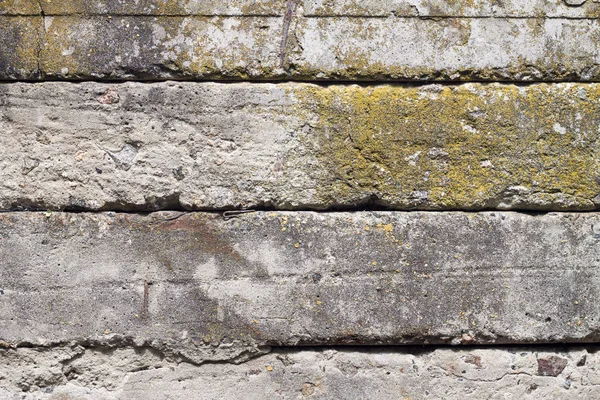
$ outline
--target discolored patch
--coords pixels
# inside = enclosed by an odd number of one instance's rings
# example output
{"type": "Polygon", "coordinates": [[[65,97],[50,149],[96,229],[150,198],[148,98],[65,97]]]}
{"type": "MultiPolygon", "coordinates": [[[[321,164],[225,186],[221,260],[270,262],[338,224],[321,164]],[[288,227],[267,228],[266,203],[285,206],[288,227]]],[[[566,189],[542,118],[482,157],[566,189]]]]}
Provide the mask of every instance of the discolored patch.
{"type": "Polygon", "coordinates": [[[531,209],[595,209],[594,198],[600,193],[598,151],[598,119],[600,90],[598,86],[567,85],[559,89],[550,85],[538,85],[521,88],[510,85],[468,85],[455,87],[429,86],[418,88],[387,86],[372,87],[340,86],[323,88],[311,86],[293,88],[292,93],[299,99],[298,114],[314,112],[313,123],[319,162],[327,171],[328,182],[318,185],[321,204],[366,202],[391,208],[448,209],[520,208],[531,209]]]}

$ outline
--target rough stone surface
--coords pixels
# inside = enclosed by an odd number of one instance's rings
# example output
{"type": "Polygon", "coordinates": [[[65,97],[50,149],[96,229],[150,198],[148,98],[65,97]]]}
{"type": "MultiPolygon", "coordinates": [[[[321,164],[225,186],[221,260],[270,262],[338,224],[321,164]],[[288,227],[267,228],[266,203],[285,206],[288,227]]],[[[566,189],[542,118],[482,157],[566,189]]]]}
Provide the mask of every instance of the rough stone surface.
{"type": "Polygon", "coordinates": [[[0,41],[2,44],[0,47],[0,80],[4,79],[8,80],[19,79],[32,79],[39,76],[39,63],[41,47],[41,43],[40,38],[43,31],[43,24],[41,19],[36,19],[16,16],[14,17],[0,17],[0,41]]]}
{"type": "Polygon", "coordinates": [[[2,0],[0,3],[0,15],[38,15],[41,13],[40,2],[39,0],[2,0]]]}
{"type": "Polygon", "coordinates": [[[600,27],[598,20],[477,18],[473,19],[430,19],[408,18],[368,19],[339,17],[324,19],[302,19],[294,33],[299,47],[289,50],[289,60],[293,75],[327,79],[383,80],[450,81],[472,80],[501,81],[511,80],[528,81],[555,80],[598,80],[600,76],[600,53],[597,46],[600,27]]]}
{"type": "Polygon", "coordinates": [[[239,365],[219,363],[199,365],[179,361],[149,349],[67,346],[51,348],[25,348],[0,350],[0,395],[3,399],[44,400],[136,400],[169,400],[193,398],[214,399],[256,399],[269,398],[302,399],[504,399],[577,399],[596,400],[600,388],[600,354],[597,347],[549,348],[448,349],[408,348],[275,349],[272,353],[239,365]],[[540,359],[549,356],[563,359],[567,365],[556,377],[540,376],[536,367],[540,359]]]}
{"type": "Polygon", "coordinates": [[[600,8],[597,0],[505,0],[501,1],[481,0],[461,0],[457,1],[437,0],[275,0],[229,0],[225,2],[214,0],[63,0],[3,0],[0,4],[0,15],[44,15],[48,16],[80,14],[95,15],[281,15],[285,13],[287,4],[297,5],[297,14],[308,16],[349,16],[372,17],[402,16],[419,17],[527,17],[531,18],[550,17],[593,18],[598,17],[600,8]]]}
{"type": "Polygon", "coordinates": [[[495,84],[435,85],[416,87],[390,86],[360,87],[355,85],[322,87],[308,84],[231,84],[170,82],[147,84],[50,83],[0,85],[0,209],[150,210],[165,209],[205,210],[272,207],[279,209],[323,209],[377,206],[391,209],[460,210],[504,209],[539,210],[596,210],[600,193],[600,150],[597,139],[600,127],[600,84],[568,84],[516,86],[495,84]]]}
{"type": "MultiPolygon", "coordinates": [[[[124,79],[137,78],[162,79],[171,77],[186,78],[234,78],[238,79],[267,78],[275,74],[274,69],[278,68],[281,43],[282,19],[265,17],[248,18],[234,17],[224,18],[164,17],[156,18],[126,17],[111,18],[101,17],[78,18],[68,17],[52,17],[46,19],[44,42],[39,58],[40,76],[63,78],[82,78],[124,79]]],[[[25,47],[30,47],[31,43],[24,43],[25,47]]]]}
{"type": "Polygon", "coordinates": [[[600,87],[600,79],[600,0],[0,0],[0,86],[0,400],[260,399],[597,399],[600,388],[600,213],[600,87]],[[241,81],[321,81],[338,85],[243,83],[117,83],[130,80],[163,81],[167,79],[241,81]],[[109,83],[8,83],[19,80],[113,81],[109,83]],[[374,86],[347,85],[348,81],[409,83],[374,86]],[[459,84],[468,81],[510,81],[520,84],[459,84]],[[558,213],[521,213],[483,210],[562,211],[558,213]],[[428,210],[432,212],[366,211],[372,209],[428,210]],[[169,211],[135,214],[115,211],[169,211]]]}
{"type": "Polygon", "coordinates": [[[438,0],[306,0],[302,3],[304,7],[304,15],[311,16],[374,16],[385,17],[390,15],[399,16],[430,17],[450,17],[454,16],[469,17],[561,17],[582,18],[595,18],[600,14],[600,5],[598,1],[587,0],[504,0],[500,1],[484,0],[460,0],[456,1],[438,0]]]}
{"type": "Polygon", "coordinates": [[[106,15],[146,15],[169,16],[201,15],[205,16],[250,15],[270,15],[274,16],[283,15],[286,8],[286,1],[276,0],[157,0],[65,0],[58,1],[53,0],[38,0],[45,15],[63,15],[78,14],[91,15],[95,14],[106,15]]]}
{"type": "Polygon", "coordinates": [[[568,360],[564,358],[554,355],[550,355],[552,356],[538,357],[537,361],[538,363],[538,375],[543,376],[553,376],[555,377],[562,373],[568,363],[568,360]]]}
{"type": "Polygon", "coordinates": [[[596,342],[600,332],[600,305],[595,301],[600,291],[600,215],[561,213],[537,216],[517,213],[387,213],[369,212],[357,213],[267,212],[249,213],[226,220],[219,214],[162,212],[148,215],[104,213],[19,213],[3,213],[0,222],[0,283],[0,339],[10,345],[44,345],[85,341],[94,344],[138,344],[160,349],[171,348],[191,359],[217,358],[218,346],[230,346],[237,358],[259,351],[262,345],[335,344],[512,343],[596,342]]]}
{"type": "Polygon", "coordinates": [[[597,18],[578,19],[562,18],[439,18],[391,17],[387,18],[333,17],[303,17],[290,6],[283,15],[274,16],[260,15],[204,16],[75,15],[59,16],[0,17],[0,27],[26,27],[38,35],[15,35],[12,29],[0,29],[0,40],[7,45],[5,54],[0,51],[0,79],[102,79],[113,80],[142,79],[162,80],[171,78],[192,79],[261,80],[267,79],[334,80],[466,81],[470,80],[537,81],[577,80],[594,81],[600,79],[600,54],[598,47],[600,24],[597,18]],[[22,66],[37,66],[32,70],[22,66]]]}

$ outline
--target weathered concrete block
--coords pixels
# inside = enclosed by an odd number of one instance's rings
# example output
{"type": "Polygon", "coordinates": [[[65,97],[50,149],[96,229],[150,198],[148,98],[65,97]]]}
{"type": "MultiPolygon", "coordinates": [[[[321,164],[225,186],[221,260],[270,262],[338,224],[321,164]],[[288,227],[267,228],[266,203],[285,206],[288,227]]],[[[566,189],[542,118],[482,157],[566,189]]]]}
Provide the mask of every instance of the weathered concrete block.
{"type": "Polygon", "coordinates": [[[39,0],[45,15],[67,15],[71,14],[100,15],[141,15],[172,16],[201,15],[210,16],[255,15],[282,15],[286,8],[285,1],[273,0],[230,0],[226,1],[212,0],[94,0],[39,0]]]}
{"type": "Polygon", "coordinates": [[[243,15],[252,16],[260,15],[271,16],[283,15],[286,9],[286,2],[275,0],[230,0],[226,1],[210,0],[79,0],[1,0],[0,5],[0,15],[34,15],[43,16],[90,15],[120,16],[126,15],[149,16],[239,16],[243,15]]]}
{"type": "Polygon", "coordinates": [[[0,3],[0,15],[37,15],[41,14],[40,0],[2,0],[0,3]]]}
{"type": "Polygon", "coordinates": [[[216,364],[195,365],[147,348],[119,348],[67,346],[54,348],[25,348],[0,350],[2,386],[0,396],[28,400],[67,400],[76,399],[105,400],[153,400],[197,398],[200,392],[204,399],[314,398],[319,399],[443,399],[447,400],[512,398],[527,399],[597,399],[597,387],[600,383],[600,353],[597,346],[570,348],[528,348],[470,349],[387,348],[309,349],[300,350],[278,349],[269,354],[240,365],[222,363],[216,364]],[[548,359],[555,359],[566,365],[556,377],[539,374],[538,365],[548,359]]]}
{"type": "Polygon", "coordinates": [[[569,4],[571,0],[505,0],[501,1],[481,0],[459,0],[455,1],[439,0],[307,0],[303,1],[304,9],[304,15],[311,16],[359,16],[386,17],[390,15],[401,16],[426,17],[451,17],[455,16],[468,17],[528,17],[532,18],[555,17],[586,18],[597,18],[600,13],[600,6],[597,1],[589,0],[573,0],[579,3],[577,7],[569,4]]]}
{"type": "Polygon", "coordinates": [[[600,27],[598,20],[477,18],[473,19],[432,19],[404,18],[370,19],[341,17],[323,19],[313,18],[300,20],[295,35],[299,46],[289,50],[288,58],[292,75],[310,78],[357,80],[447,81],[478,80],[492,81],[595,80],[600,79],[600,55],[597,38],[600,27]]]}
{"type": "Polygon", "coordinates": [[[0,227],[0,283],[0,339],[10,345],[83,342],[98,345],[134,345],[170,349],[191,359],[207,359],[213,346],[232,346],[231,353],[245,344],[255,351],[262,345],[337,344],[511,343],[598,342],[600,329],[600,306],[596,300],[600,289],[600,215],[562,213],[539,216],[514,213],[281,213],[259,212],[225,220],[218,214],[155,213],[150,215],[22,212],[1,214],[0,227]]]}
{"type": "Polygon", "coordinates": [[[505,0],[501,2],[486,0],[461,0],[457,1],[433,0],[424,1],[420,0],[291,0],[284,1],[272,0],[230,0],[225,2],[214,0],[85,0],[3,0],[0,4],[0,15],[44,15],[49,16],[82,14],[91,15],[219,15],[284,15],[288,5],[296,6],[298,15],[322,17],[343,16],[374,17],[402,16],[417,17],[516,17],[539,18],[547,17],[598,18],[600,6],[596,0],[505,0]]]}
{"type": "Polygon", "coordinates": [[[374,87],[342,86],[324,87],[302,84],[129,83],[116,85],[92,83],[74,84],[0,84],[0,168],[4,177],[0,185],[0,209],[152,210],[171,209],[201,210],[273,207],[279,209],[324,209],[371,206],[402,210],[416,209],[437,210],[460,209],[595,210],[600,192],[600,162],[598,140],[600,121],[599,84],[566,84],[525,86],[469,84],[457,86],[380,86],[374,87]]]}
{"type": "Polygon", "coordinates": [[[220,78],[227,77],[239,79],[267,78],[274,74],[273,70],[278,68],[282,25],[281,18],[258,17],[254,18],[228,18],[176,17],[152,18],[127,16],[111,18],[101,17],[56,17],[46,18],[46,29],[42,51],[39,56],[40,70],[44,76],[64,78],[143,79],[163,79],[171,77],[186,78],[220,78]]]}
{"type": "MultiPolygon", "coordinates": [[[[198,11],[198,16],[105,15],[31,16],[21,20],[8,16],[0,17],[0,26],[44,26],[38,35],[15,36],[12,29],[0,29],[0,41],[10,43],[11,51],[1,56],[0,79],[109,79],[113,80],[142,79],[162,80],[171,78],[190,79],[262,80],[268,79],[337,80],[466,81],[470,80],[535,81],[581,80],[594,81],[600,79],[600,55],[597,38],[600,33],[599,19],[539,18],[431,18],[399,17],[383,18],[327,17],[307,18],[287,13],[283,16],[240,15],[208,17],[198,11]],[[35,65],[33,70],[23,69],[21,65],[35,65]],[[21,75],[15,75],[13,70],[21,71],[21,75]]],[[[227,13],[217,7],[213,14],[227,13]]]]}
{"type": "Polygon", "coordinates": [[[2,44],[0,47],[0,79],[12,80],[29,79],[33,79],[38,78],[40,73],[39,66],[39,59],[41,50],[43,26],[42,20],[38,18],[18,17],[0,17],[0,41],[2,44]]]}

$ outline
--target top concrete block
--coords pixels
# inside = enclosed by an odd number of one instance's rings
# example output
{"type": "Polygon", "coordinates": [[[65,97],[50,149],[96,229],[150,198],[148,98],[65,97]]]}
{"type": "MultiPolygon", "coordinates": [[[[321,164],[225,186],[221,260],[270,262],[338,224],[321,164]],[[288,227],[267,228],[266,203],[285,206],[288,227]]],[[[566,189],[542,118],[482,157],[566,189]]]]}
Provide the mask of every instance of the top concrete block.
{"type": "Polygon", "coordinates": [[[465,17],[560,17],[583,18],[594,18],[600,15],[600,5],[598,1],[587,0],[506,0],[502,1],[484,0],[375,0],[304,0],[304,13],[308,16],[383,16],[446,17],[458,16],[465,17]]]}
{"type": "Polygon", "coordinates": [[[39,15],[41,12],[40,3],[35,0],[0,0],[0,15],[39,15]]]}
{"type": "Polygon", "coordinates": [[[140,0],[136,1],[126,0],[95,0],[91,1],[73,0],[42,0],[42,6],[45,13],[49,15],[82,14],[145,15],[281,15],[285,9],[285,2],[276,0],[230,0],[226,1],[212,0],[140,0]]]}
{"type": "Polygon", "coordinates": [[[180,0],[97,1],[11,0],[0,3],[0,40],[4,45],[0,52],[0,80],[33,80],[54,79],[77,80],[164,80],[168,79],[219,80],[438,81],[600,81],[600,55],[598,49],[600,3],[592,0],[504,1],[501,6],[490,1],[448,1],[389,0],[384,2],[347,0],[338,2],[323,0],[256,1],[238,0],[229,2],[180,0]]]}
{"type": "Polygon", "coordinates": [[[0,41],[6,45],[0,50],[0,80],[64,79],[71,80],[103,79],[119,81],[135,79],[154,80],[177,79],[204,80],[268,80],[391,81],[600,81],[599,21],[595,19],[448,18],[439,20],[415,18],[360,18],[344,17],[322,18],[289,18],[261,16],[248,17],[164,16],[46,16],[6,17],[0,17],[0,41]],[[16,31],[29,33],[15,35],[16,31]]]}
{"type": "Polygon", "coordinates": [[[500,2],[489,0],[460,0],[456,1],[432,0],[290,0],[236,0],[224,2],[213,0],[94,0],[90,1],[76,0],[5,0],[0,3],[0,14],[15,15],[37,15],[44,14],[50,16],[81,14],[92,15],[234,15],[284,15],[289,5],[299,7],[298,13],[307,16],[358,16],[375,17],[398,16],[421,17],[540,17],[597,18],[600,14],[600,3],[593,0],[507,0],[500,2]]]}
{"type": "Polygon", "coordinates": [[[44,15],[49,16],[72,15],[142,15],[168,16],[179,15],[282,15],[286,8],[284,1],[268,0],[230,0],[225,2],[213,0],[92,0],[1,0],[0,4],[0,15],[44,15]]]}

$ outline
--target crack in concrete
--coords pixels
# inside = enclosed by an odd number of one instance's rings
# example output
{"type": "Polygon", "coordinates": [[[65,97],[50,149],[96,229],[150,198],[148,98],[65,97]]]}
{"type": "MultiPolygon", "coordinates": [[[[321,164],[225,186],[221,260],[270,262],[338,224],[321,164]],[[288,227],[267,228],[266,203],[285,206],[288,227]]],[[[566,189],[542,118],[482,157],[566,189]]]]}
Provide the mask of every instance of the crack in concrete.
{"type": "Polygon", "coordinates": [[[283,22],[282,35],[282,39],[281,43],[279,59],[281,68],[284,68],[285,64],[286,54],[286,50],[288,41],[290,25],[295,11],[300,1],[301,0],[287,0],[286,11],[283,22]]]}
{"type": "Polygon", "coordinates": [[[492,379],[476,378],[470,378],[464,375],[459,374],[451,371],[443,367],[439,366],[437,367],[445,372],[448,376],[452,376],[461,379],[472,382],[484,382],[489,383],[498,382],[509,376],[518,376],[523,375],[533,377],[534,375],[523,371],[515,372],[509,372],[511,371],[505,373],[501,376],[497,378],[492,379]]]}
{"type": "MultiPolygon", "coordinates": [[[[418,19],[439,21],[447,19],[459,19],[472,20],[476,19],[541,20],[569,20],[594,21],[599,18],[593,16],[553,15],[520,15],[496,14],[496,13],[477,15],[451,14],[421,14],[416,6],[410,6],[415,11],[415,15],[404,15],[395,10],[390,10],[389,13],[373,14],[331,13],[305,13],[299,16],[308,19],[327,19],[334,18],[357,19],[387,19],[391,18],[404,19],[418,19]]],[[[0,15],[0,17],[37,17],[41,16],[52,17],[103,18],[109,17],[132,18],[146,18],[150,19],[161,18],[273,18],[287,17],[287,9],[284,14],[278,13],[250,13],[246,14],[228,13],[193,13],[177,13],[147,14],[120,12],[112,12],[108,13],[98,12],[59,12],[45,13],[40,4],[40,12],[35,14],[19,13],[9,13],[0,15]]],[[[288,0],[288,3],[296,3],[295,9],[301,0],[288,0]]]]}
{"type": "Polygon", "coordinates": [[[41,36],[38,41],[37,46],[36,52],[37,74],[38,79],[42,78],[43,74],[41,63],[43,49],[44,45],[45,47],[47,30],[46,23],[46,16],[42,4],[42,0],[38,0],[37,6],[38,5],[42,22],[41,27],[41,36]]]}
{"type": "Polygon", "coordinates": [[[129,337],[113,336],[105,340],[93,339],[83,339],[68,341],[58,341],[45,344],[38,344],[26,342],[14,343],[8,343],[0,340],[0,359],[3,351],[16,351],[20,349],[28,349],[36,351],[48,351],[64,349],[70,349],[76,352],[72,357],[61,361],[64,366],[80,357],[80,353],[87,351],[98,351],[106,353],[121,349],[132,349],[137,352],[147,350],[157,354],[168,362],[179,363],[184,362],[196,366],[218,364],[232,364],[237,365],[272,352],[272,346],[262,346],[242,345],[214,344],[203,346],[187,346],[195,349],[206,350],[213,354],[220,352],[223,357],[200,359],[187,355],[185,347],[178,348],[166,343],[137,343],[135,338],[129,337]],[[227,353],[232,350],[239,349],[232,354],[227,353]]]}
{"type": "Polygon", "coordinates": [[[438,14],[424,15],[400,15],[392,11],[391,15],[383,15],[337,14],[310,14],[302,15],[303,18],[310,19],[363,19],[367,20],[372,19],[387,19],[391,18],[412,20],[410,19],[430,20],[437,22],[450,19],[479,20],[477,19],[504,20],[580,20],[584,21],[589,20],[597,20],[597,17],[563,16],[552,15],[544,16],[525,16],[497,15],[491,14],[475,16],[473,15],[467,16],[458,14],[436,15],[438,14]]]}

